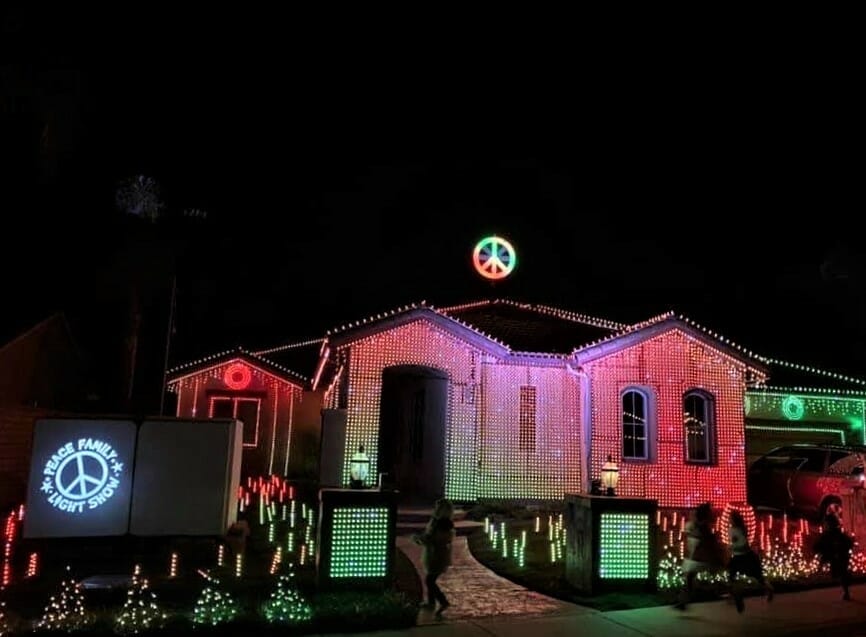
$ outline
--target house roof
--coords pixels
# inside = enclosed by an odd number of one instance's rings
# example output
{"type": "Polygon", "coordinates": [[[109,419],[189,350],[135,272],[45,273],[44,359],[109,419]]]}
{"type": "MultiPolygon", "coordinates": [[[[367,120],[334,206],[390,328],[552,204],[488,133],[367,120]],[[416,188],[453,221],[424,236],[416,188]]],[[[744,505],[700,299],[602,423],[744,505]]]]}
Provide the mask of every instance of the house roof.
{"type": "Polygon", "coordinates": [[[287,369],[292,370],[306,378],[311,378],[314,374],[325,338],[319,338],[289,343],[265,349],[252,351],[252,354],[287,369]]]}
{"type": "Polygon", "coordinates": [[[829,396],[866,398],[866,380],[827,370],[820,369],[810,366],[777,359],[765,358],[764,362],[769,367],[769,377],[768,386],[761,388],[772,391],[795,394],[825,394],[829,396]]]}
{"type": "Polygon", "coordinates": [[[4,339],[0,341],[0,352],[2,352],[14,344],[35,336],[45,331],[53,326],[60,326],[60,329],[65,332],[73,343],[71,331],[68,321],[64,313],[57,312],[35,323],[31,322],[14,329],[14,331],[5,331],[4,339]]]}
{"type": "Polygon", "coordinates": [[[595,342],[577,348],[574,353],[578,363],[586,363],[647,340],[673,329],[679,330],[715,349],[744,364],[762,379],[766,377],[767,370],[763,357],[737,344],[722,336],[703,327],[683,316],[669,312],[629,326],[621,331],[595,342]]]}
{"type": "Polygon", "coordinates": [[[515,352],[540,352],[552,354],[568,354],[581,345],[610,335],[625,328],[626,324],[589,316],[550,306],[500,299],[486,300],[443,308],[438,311],[473,326],[482,332],[491,335],[515,352]]]}
{"type": "MultiPolygon", "coordinates": [[[[456,336],[481,349],[499,355],[509,354],[510,348],[496,337],[460,319],[447,314],[421,302],[398,308],[394,310],[345,325],[328,332],[329,347],[340,347],[378,333],[384,332],[421,319],[425,319],[449,331],[456,336]]],[[[321,353],[325,356],[327,348],[321,353]]]]}
{"type": "Polygon", "coordinates": [[[171,383],[186,377],[195,375],[207,370],[224,364],[235,359],[241,359],[249,364],[262,370],[290,384],[303,388],[309,383],[308,378],[289,369],[270,359],[241,348],[231,349],[173,367],[168,372],[168,382],[171,383]]]}
{"type": "Polygon", "coordinates": [[[506,299],[478,301],[436,309],[422,301],[334,328],[323,338],[293,342],[266,349],[250,351],[241,348],[223,352],[169,369],[169,379],[174,380],[239,356],[295,385],[334,372],[328,368],[331,350],[370,336],[421,319],[429,320],[482,350],[511,359],[531,358],[534,364],[560,364],[567,359],[577,359],[578,363],[587,362],[655,336],[670,329],[678,329],[741,362],[754,372],[753,381],[763,388],[768,375],[772,385],[765,388],[783,391],[823,393],[838,395],[866,396],[866,380],[762,356],[683,316],[668,312],[634,324],[626,324],[541,304],[524,303],[506,299]]]}

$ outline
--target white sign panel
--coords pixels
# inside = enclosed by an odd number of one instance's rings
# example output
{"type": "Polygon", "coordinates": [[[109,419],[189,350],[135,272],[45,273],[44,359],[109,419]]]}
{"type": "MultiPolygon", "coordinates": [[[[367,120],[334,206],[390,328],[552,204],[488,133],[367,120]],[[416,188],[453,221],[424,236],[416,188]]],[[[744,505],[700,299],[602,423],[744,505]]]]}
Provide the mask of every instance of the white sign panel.
{"type": "Polygon", "coordinates": [[[131,516],[130,533],[141,536],[180,535],[190,536],[223,535],[236,519],[236,498],[239,486],[243,437],[242,422],[235,420],[196,420],[167,419],[144,421],[139,432],[134,491],[131,516]]]}
{"type": "Polygon", "coordinates": [[[136,437],[136,425],[131,421],[68,419],[43,419],[35,423],[27,503],[23,535],[28,538],[69,537],[123,535],[128,529],[132,476],[136,437]]]}

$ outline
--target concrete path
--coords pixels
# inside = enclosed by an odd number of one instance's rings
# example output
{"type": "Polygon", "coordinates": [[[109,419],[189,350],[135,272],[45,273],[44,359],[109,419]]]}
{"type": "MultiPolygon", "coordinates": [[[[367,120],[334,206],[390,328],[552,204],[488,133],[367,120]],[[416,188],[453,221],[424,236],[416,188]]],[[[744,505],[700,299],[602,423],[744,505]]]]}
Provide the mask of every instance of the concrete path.
{"type": "MultiPolygon", "coordinates": [[[[723,600],[693,604],[684,613],[667,606],[620,611],[603,612],[554,599],[529,590],[495,574],[475,560],[469,550],[466,538],[459,535],[455,542],[452,568],[440,579],[441,587],[452,604],[439,621],[428,611],[421,611],[417,627],[406,630],[369,633],[373,637],[524,637],[575,637],[583,635],[594,637],[739,637],[826,637],[831,634],[849,637],[866,637],[866,584],[851,587],[853,601],[842,601],[839,587],[823,588],[793,593],[777,594],[772,604],[759,597],[746,597],[746,611],[739,615],[731,602],[723,600]]],[[[421,549],[406,535],[397,537],[397,544],[422,575],[421,549]]]]}
{"type": "MultiPolygon", "coordinates": [[[[533,617],[555,615],[572,615],[596,611],[557,600],[529,590],[497,575],[476,561],[469,551],[466,537],[457,536],[453,548],[453,563],[447,572],[438,580],[443,591],[452,605],[445,613],[444,621],[451,622],[473,619],[509,616],[533,617]]],[[[397,536],[397,546],[413,562],[423,582],[423,569],[421,563],[421,548],[412,542],[410,536],[397,536]]],[[[418,625],[437,623],[431,611],[420,611],[418,625]]]]}

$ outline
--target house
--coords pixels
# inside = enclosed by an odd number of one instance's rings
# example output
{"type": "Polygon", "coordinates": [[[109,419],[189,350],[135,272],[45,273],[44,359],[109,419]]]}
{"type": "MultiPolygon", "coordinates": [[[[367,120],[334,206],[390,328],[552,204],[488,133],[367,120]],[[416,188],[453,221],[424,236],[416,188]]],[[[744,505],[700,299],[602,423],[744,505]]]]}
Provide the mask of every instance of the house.
{"type": "Polygon", "coordinates": [[[620,465],[620,494],[658,499],[660,506],[691,506],[707,500],[720,504],[745,500],[744,399],[747,387],[765,383],[767,371],[760,358],[715,336],[684,318],[668,313],[631,326],[544,306],[497,299],[438,309],[423,304],[410,306],[342,328],[326,335],[312,387],[325,387],[322,462],[338,456],[346,482],[351,454],[362,443],[371,457],[371,474],[385,473],[402,492],[425,500],[442,495],[465,502],[484,498],[559,499],[567,492],[587,491],[608,454],[620,465]]]}
{"type": "Polygon", "coordinates": [[[749,460],[777,445],[793,442],[863,442],[866,382],[756,355],[681,316],[667,313],[636,324],[624,324],[544,305],[502,300],[486,300],[441,308],[418,303],[334,329],[323,338],[253,352],[229,351],[172,370],[168,388],[178,395],[178,416],[192,417],[236,416],[245,421],[245,473],[317,476],[325,487],[348,484],[351,455],[363,444],[370,459],[370,482],[391,483],[407,498],[425,501],[444,495],[461,502],[482,499],[560,499],[566,492],[587,492],[609,454],[620,467],[619,494],[657,499],[662,507],[685,507],[709,500],[718,505],[746,500],[745,474],[749,460]],[[803,374],[825,378],[833,387],[805,389],[803,374]],[[770,374],[787,382],[796,373],[796,386],[768,386],[770,374]],[[853,389],[838,389],[843,379],[853,383],[853,389]]]}
{"type": "MultiPolygon", "coordinates": [[[[242,470],[245,475],[263,475],[276,474],[296,477],[315,476],[318,454],[318,434],[321,406],[321,392],[306,391],[309,384],[307,379],[263,355],[241,349],[234,349],[169,369],[168,388],[176,397],[176,416],[187,418],[237,418],[243,422],[243,447],[242,470]]],[[[306,345],[318,347],[319,340],[306,345]]],[[[277,354],[283,348],[275,348],[277,354]]]]}
{"type": "Polygon", "coordinates": [[[36,419],[79,407],[84,399],[85,361],[71,334],[70,328],[63,314],[55,314],[17,333],[0,347],[0,511],[23,502],[29,468],[33,426],[36,419]]]}
{"type": "Polygon", "coordinates": [[[866,381],[841,374],[779,360],[767,360],[772,384],[751,388],[747,392],[744,405],[747,459],[748,464],[777,446],[801,443],[835,444],[866,446],[866,381]]]}

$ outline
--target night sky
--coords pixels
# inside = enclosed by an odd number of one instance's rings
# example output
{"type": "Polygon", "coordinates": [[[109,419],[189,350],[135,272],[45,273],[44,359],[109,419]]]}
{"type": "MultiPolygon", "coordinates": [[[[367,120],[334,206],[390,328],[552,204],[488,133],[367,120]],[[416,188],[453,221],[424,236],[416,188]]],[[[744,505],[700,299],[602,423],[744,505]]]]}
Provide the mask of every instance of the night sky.
{"type": "Polygon", "coordinates": [[[614,96],[607,81],[596,85],[575,69],[553,86],[526,67],[516,78],[506,57],[455,63],[379,51],[368,57],[355,50],[299,51],[270,40],[244,51],[196,45],[179,57],[122,51],[83,54],[50,37],[33,39],[33,19],[22,14],[4,22],[5,51],[17,53],[4,67],[3,143],[5,241],[0,260],[5,276],[3,336],[56,310],[65,310],[86,347],[106,350],[107,333],[122,329],[124,282],[134,277],[148,288],[147,322],[163,326],[170,271],[177,262],[179,294],[173,363],[236,345],[258,347],[320,336],[328,328],[421,299],[439,305],[492,296],[546,303],[621,321],[635,321],[672,308],[762,353],[861,375],[866,374],[866,294],[859,220],[863,207],[858,163],[852,161],[851,98],[816,68],[776,69],[772,81],[736,76],[714,65],[697,75],[679,67],[666,74],[631,66],[627,86],[614,96]],[[117,181],[140,173],[161,183],[166,217],[154,227],[125,218],[113,205],[117,181]],[[518,249],[519,264],[512,279],[494,289],[473,274],[468,256],[476,240],[492,231],[508,237],[518,249]],[[179,218],[187,207],[207,210],[205,221],[179,218]]]}

